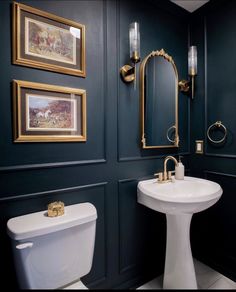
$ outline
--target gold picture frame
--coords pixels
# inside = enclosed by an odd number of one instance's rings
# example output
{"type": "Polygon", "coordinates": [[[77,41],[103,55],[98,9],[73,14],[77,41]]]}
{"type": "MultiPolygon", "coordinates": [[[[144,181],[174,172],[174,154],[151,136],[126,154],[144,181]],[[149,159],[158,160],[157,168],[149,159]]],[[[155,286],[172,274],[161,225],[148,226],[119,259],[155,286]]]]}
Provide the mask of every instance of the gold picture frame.
{"type": "Polygon", "coordinates": [[[55,15],[17,2],[13,2],[13,64],[25,66],[52,71],[67,74],[86,77],[85,50],[85,25],[55,15]]]}
{"type": "Polygon", "coordinates": [[[14,142],[82,142],[86,141],[86,91],[82,89],[72,88],[39,83],[17,80],[13,80],[13,108],[14,130],[14,142]]]}

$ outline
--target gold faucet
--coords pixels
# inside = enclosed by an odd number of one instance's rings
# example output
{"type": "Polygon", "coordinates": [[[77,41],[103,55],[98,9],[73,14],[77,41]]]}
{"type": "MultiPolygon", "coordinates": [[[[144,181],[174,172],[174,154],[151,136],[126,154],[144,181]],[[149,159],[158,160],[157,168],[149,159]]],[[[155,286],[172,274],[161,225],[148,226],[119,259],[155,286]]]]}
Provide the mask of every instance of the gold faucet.
{"type": "Polygon", "coordinates": [[[173,171],[168,171],[167,173],[167,162],[170,160],[174,161],[176,167],[178,165],[178,161],[172,156],[167,156],[164,160],[164,170],[162,174],[162,172],[154,174],[156,176],[158,176],[158,182],[161,183],[170,182],[171,180],[171,174],[175,172],[173,171]]]}

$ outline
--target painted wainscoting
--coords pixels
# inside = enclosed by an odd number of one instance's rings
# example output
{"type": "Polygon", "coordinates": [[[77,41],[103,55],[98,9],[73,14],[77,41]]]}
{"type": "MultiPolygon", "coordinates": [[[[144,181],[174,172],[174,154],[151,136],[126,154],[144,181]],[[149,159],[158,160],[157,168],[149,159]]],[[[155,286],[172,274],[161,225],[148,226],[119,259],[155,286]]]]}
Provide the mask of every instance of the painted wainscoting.
{"type": "Polygon", "coordinates": [[[194,215],[193,220],[192,236],[193,250],[195,255],[201,260],[226,276],[236,281],[236,235],[235,231],[236,221],[235,209],[236,199],[235,195],[236,179],[236,117],[235,113],[236,103],[236,83],[234,78],[236,71],[236,44],[235,40],[236,22],[235,18],[236,8],[236,2],[231,0],[225,1],[218,0],[208,4],[193,15],[191,31],[192,31],[192,41],[198,46],[199,58],[199,72],[197,78],[196,97],[192,104],[191,111],[191,128],[192,152],[194,152],[194,140],[204,140],[205,148],[204,155],[199,155],[193,154],[191,157],[191,170],[194,175],[204,177],[217,182],[222,186],[223,194],[221,198],[217,204],[205,212],[194,215]],[[206,135],[208,127],[217,120],[221,120],[228,130],[227,141],[219,145],[210,143],[206,135]]]}
{"type": "Polygon", "coordinates": [[[0,48],[1,79],[0,122],[1,127],[0,152],[0,250],[1,262],[4,266],[1,273],[1,284],[13,289],[17,287],[9,240],[6,231],[6,222],[10,218],[28,213],[45,210],[48,203],[55,200],[62,200],[67,205],[88,201],[94,204],[98,212],[96,240],[93,266],[91,272],[83,280],[90,288],[129,288],[138,286],[163,272],[165,240],[165,217],[136,203],[136,190],[138,180],[152,177],[155,172],[163,168],[164,155],[181,153],[184,157],[183,161],[188,169],[188,159],[190,152],[189,134],[190,104],[186,96],[180,95],[179,109],[180,113],[180,131],[181,147],[177,150],[141,150],[140,145],[139,112],[139,91],[121,81],[119,74],[119,68],[129,61],[128,26],[130,22],[136,21],[140,22],[141,38],[141,58],[153,50],[164,48],[174,58],[181,78],[186,78],[187,68],[188,19],[183,11],[170,3],[160,3],[156,4],[152,1],[144,1],[135,6],[132,1],[60,1],[50,0],[46,1],[26,0],[20,2],[81,23],[86,25],[86,79],[53,72],[13,65],[11,60],[12,46],[11,40],[12,0],[1,1],[0,18],[1,37],[4,44],[0,48]],[[87,93],[87,141],[82,143],[14,143],[12,129],[12,83],[13,79],[86,89],[87,93]]]}

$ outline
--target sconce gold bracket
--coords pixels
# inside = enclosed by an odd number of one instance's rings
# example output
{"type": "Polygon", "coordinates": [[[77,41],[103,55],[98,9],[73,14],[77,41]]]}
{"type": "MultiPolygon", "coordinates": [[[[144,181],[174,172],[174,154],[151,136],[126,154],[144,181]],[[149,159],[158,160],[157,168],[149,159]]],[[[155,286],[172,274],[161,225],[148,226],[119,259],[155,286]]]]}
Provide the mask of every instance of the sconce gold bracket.
{"type": "Polygon", "coordinates": [[[178,83],[180,91],[183,92],[188,93],[190,90],[190,81],[184,80],[180,80],[182,81],[178,81],[180,82],[178,83]]]}
{"type": "Polygon", "coordinates": [[[194,94],[194,77],[196,75],[194,75],[192,76],[191,77],[191,81],[189,80],[182,80],[178,82],[180,83],[178,83],[180,91],[186,93],[189,97],[191,92],[191,96],[193,100],[194,94]]]}
{"type": "Polygon", "coordinates": [[[130,83],[130,82],[134,81],[135,77],[135,67],[129,65],[125,65],[123,66],[122,66],[120,70],[120,74],[124,82],[130,83]]]}

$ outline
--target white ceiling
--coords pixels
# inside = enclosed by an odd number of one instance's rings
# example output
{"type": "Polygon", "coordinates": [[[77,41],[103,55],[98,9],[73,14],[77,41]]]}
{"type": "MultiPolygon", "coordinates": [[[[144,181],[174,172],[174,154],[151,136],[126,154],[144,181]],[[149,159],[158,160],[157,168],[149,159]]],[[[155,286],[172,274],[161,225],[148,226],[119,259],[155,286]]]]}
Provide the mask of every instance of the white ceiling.
{"type": "Polygon", "coordinates": [[[192,12],[199,8],[200,7],[210,1],[208,0],[169,0],[172,2],[180,6],[190,12],[192,12]]]}

